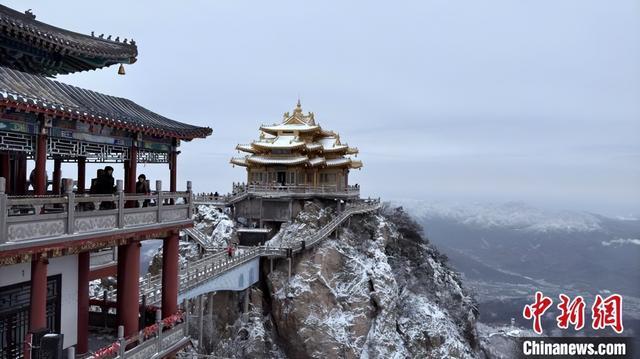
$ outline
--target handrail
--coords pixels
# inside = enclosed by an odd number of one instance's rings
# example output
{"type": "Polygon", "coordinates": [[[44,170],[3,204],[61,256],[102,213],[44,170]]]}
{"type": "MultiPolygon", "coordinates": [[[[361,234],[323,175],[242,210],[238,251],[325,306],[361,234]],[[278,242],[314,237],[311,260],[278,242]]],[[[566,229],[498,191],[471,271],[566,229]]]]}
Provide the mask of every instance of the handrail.
{"type": "Polygon", "coordinates": [[[35,239],[54,238],[81,233],[117,229],[182,220],[189,220],[193,211],[193,198],[191,188],[191,182],[187,180],[187,190],[178,192],[161,191],[161,181],[156,182],[157,191],[147,194],[127,193],[123,192],[123,180],[117,180],[117,190],[115,194],[77,194],[72,191],[72,179],[62,179],[66,189],[62,195],[9,196],[4,192],[6,181],[0,176],[0,243],[26,241],[35,239]],[[26,228],[30,225],[39,226],[38,231],[26,228]],[[92,219],[101,224],[90,223],[92,219]]]}
{"type": "MultiPolygon", "coordinates": [[[[372,211],[380,208],[380,200],[364,201],[354,205],[349,205],[332,220],[313,234],[304,244],[300,241],[289,247],[255,246],[239,246],[233,256],[229,257],[227,249],[218,247],[210,247],[218,250],[202,258],[188,262],[188,266],[179,270],[179,292],[183,293],[225,273],[232,269],[259,257],[285,257],[292,253],[299,252],[314,245],[326,237],[348,218],[352,215],[372,211]]],[[[145,298],[147,305],[161,302],[162,274],[158,272],[155,276],[147,275],[140,280],[140,296],[145,298]]],[[[107,290],[107,300],[116,300],[116,289],[107,290]]],[[[185,232],[201,232],[197,229],[191,228],[185,232]]]]}
{"type": "Polygon", "coordinates": [[[323,194],[344,195],[355,196],[359,195],[359,186],[348,186],[339,190],[338,185],[280,185],[276,184],[272,185],[252,184],[233,184],[233,192],[226,194],[217,196],[204,194],[194,194],[194,201],[197,203],[209,203],[219,205],[230,205],[244,198],[250,194],[256,194],[278,196],[284,196],[292,194],[323,194]]]}
{"type": "Polygon", "coordinates": [[[201,231],[196,229],[193,226],[192,228],[188,228],[184,229],[184,232],[198,243],[198,245],[206,251],[212,251],[216,249],[216,247],[212,246],[208,243],[208,238],[201,231]]]}
{"type": "Polygon", "coordinates": [[[188,323],[186,314],[179,312],[162,319],[159,309],[156,313],[156,322],[153,324],[144,328],[134,335],[124,338],[122,325],[118,329],[118,339],[109,345],[98,350],[86,359],[104,359],[111,358],[115,359],[126,358],[150,358],[169,350],[175,345],[188,338],[188,323]],[[125,348],[137,343],[135,347],[128,349],[125,348]],[[153,351],[153,356],[150,355],[149,351],[153,351]]]}

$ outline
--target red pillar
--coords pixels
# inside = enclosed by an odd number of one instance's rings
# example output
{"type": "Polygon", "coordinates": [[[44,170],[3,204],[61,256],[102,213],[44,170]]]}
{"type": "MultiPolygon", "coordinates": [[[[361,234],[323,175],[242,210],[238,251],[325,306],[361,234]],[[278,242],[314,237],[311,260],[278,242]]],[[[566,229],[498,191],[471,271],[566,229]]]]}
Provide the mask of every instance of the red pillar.
{"type": "Polygon", "coordinates": [[[76,354],[83,354],[88,352],[88,324],[89,320],[88,316],[89,308],[89,283],[90,261],[90,252],[83,252],[78,254],[78,293],[77,316],[77,339],[76,354]]]}
{"type": "Polygon", "coordinates": [[[15,188],[15,194],[22,195],[26,194],[27,184],[26,180],[27,178],[27,159],[25,153],[16,153],[14,161],[15,163],[14,168],[15,166],[15,177],[16,181],[15,188]]]}
{"type": "MultiPolygon", "coordinates": [[[[135,144],[130,148],[130,158],[128,161],[128,169],[125,173],[125,193],[136,193],[136,185],[137,177],[136,179],[137,163],[137,148],[135,144]]],[[[130,208],[135,206],[135,201],[128,201],[125,203],[125,207],[130,208]]]]}
{"type": "Polygon", "coordinates": [[[177,147],[177,140],[174,138],[173,143],[172,150],[170,154],[169,164],[170,166],[170,186],[169,188],[170,192],[177,192],[177,154],[178,156],[177,147]]]}
{"type": "Polygon", "coordinates": [[[5,152],[5,153],[0,154],[0,177],[4,177],[6,186],[5,192],[11,194],[11,166],[10,156],[9,153],[5,152]]]}
{"type": "Polygon", "coordinates": [[[163,241],[163,252],[162,275],[162,300],[161,305],[163,317],[167,317],[177,312],[178,290],[178,284],[179,246],[179,237],[178,232],[174,231],[167,237],[163,241]]]}
{"type": "Polygon", "coordinates": [[[129,167],[127,175],[128,191],[130,193],[135,193],[137,177],[136,170],[137,172],[137,148],[135,145],[131,147],[130,152],[129,167]]]}
{"type": "Polygon", "coordinates": [[[47,266],[48,262],[46,258],[43,258],[41,254],[36,254],[32,256],[31,269],[31,280],[30,303],[30,332],[41,329],[46,328],[46,306],[47,284],[47,266]]]}
{"type": "Polygon", "coordinates": [[[52,190],[54,194],[60,194],[61,192],[61,167],[62,161],[59,157],[54,159],[53,181],[53,186],[52,190]]]}
{"type": "Polygon", "coordinates": [[[118,270],[117,281],[118,291],[117,289],[118,299],[117,307],[118,313],[118,324],[124,326],[124,332],[125,336],[130,336],[137,333],[139,321],[138,317],[139,309],[139,290],[140,242],[132,242],[118,247],[118,270]],[[119,263],[123,258],[123,264],[119,263]]]}
{"type": "Polygon", "coordinates": [[[86,158],[84,157],[79,157],[77,161],[77,192],[80,193],[85,193],[86,179],[86,158]]]}
{"type": "MultiPolygon", "coordinates": [[[[177,192],[177,149],[175,145],[175,138],[174,140],[174,145],[170,154],[169,162],[170,168],[170,181],[169,192],[177,192]]],[[[172,199],[168,202],[172,205],[174,204],[174,199],[172,199]]]]}
{"type": "Polygon", "coordinates": [[[123,184],[125,193],[130,193],[129,188],[129,160],[124,160],[123,164],[124,174],[124,182],[123,184]]]}
{"type": "Polygon", "coordinates": [[[117,247],[117,272],[116,279],[117,277],[116,306],[116,325],[123,325],[122,315],[125,311],[124,309],[125,303],[122,296],[124,292],[124,287],[126,271],[126,245],[121,245],[117,247]]]}
{"type": "Polygon", "coordinates": [[[46,180],[46,138],[47,138],[46,134],[41,133],[37,135],[37,144],[35,162],[35,183],[32,183],[36,195],[42,195],[46,194],[46,189],[47,185],[46,180]]]}

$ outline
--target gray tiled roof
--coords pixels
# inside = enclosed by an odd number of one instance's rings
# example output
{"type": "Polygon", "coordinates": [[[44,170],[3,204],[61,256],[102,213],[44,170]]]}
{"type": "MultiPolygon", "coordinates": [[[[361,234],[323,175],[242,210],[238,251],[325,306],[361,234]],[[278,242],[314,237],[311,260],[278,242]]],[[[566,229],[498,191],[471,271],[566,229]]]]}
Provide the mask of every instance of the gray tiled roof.
{"type": "Polygon", "coordinates": [[[64,116],[84,121],[103,124],[136,132],[141,132],[161,136],[189,139],[197,137],[205,137],[211,134],[212,130],[207,127],[199,127],[172,120],[155,113],[127,99],[108,95],[70,85],[41,76],[25,73],[0,66],[0,105],[17,108],[28,111],[64,116]]]}
{"type": "Polygon", "coordinates": [[[79,71],[90,70],[121,63],[129,64],[135,62],[138,54],[137,47],[133,41],[116,41],[82,34],[53,26],[36,20],[34,15],[16,11],[0,4],[0,39],[2,43],[0,54],[0,65],[29,72],[47,75],[64,74],[79,71]],[[11,56],[19,51],[19,56],[11,56]]]}

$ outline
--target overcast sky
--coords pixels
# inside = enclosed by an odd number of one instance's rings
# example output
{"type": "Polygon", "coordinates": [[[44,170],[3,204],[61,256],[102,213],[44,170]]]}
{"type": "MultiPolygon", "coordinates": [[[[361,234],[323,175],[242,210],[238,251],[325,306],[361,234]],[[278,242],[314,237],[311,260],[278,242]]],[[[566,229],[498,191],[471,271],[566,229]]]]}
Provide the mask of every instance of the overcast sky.
{"type": "MultiPolygon", "coordinates": [[[[259,124],[280,121],[283,112],[292,110],[299,95],[305,111],[313,111],[322,126],[340,132],[342,140],[360,149],[365,168],[352,174],[352,183],[360,183],[364,194],[390,199],[413,198],[464,201],[501,201],[520,200],[544,207],[588,210],[613,215],[640,214],[640,3],[634,0],[440,1],[326,1],[309,3],[298,1],[193,1],[173,2],[145,1],[57,1],[13,0],[2,3],[18,10],[32,8],[38,19],[74,31],[134,38],[139,47],[138,63],[127,67],[127,76],[116,76],[117,67],[59,77],[62,81],[133,100],[150,109],[175,120],[213,127],[213,137],[183,144],[179,162],[179,181],[193,180],[196,190],[227,192],[231,182],[245,180],[245,170],[229,165],[235,145],[257,138],[259,124]]],[[[151,165],[139,169],[153,179],[168,179],[167,166],[151,165]]]]}

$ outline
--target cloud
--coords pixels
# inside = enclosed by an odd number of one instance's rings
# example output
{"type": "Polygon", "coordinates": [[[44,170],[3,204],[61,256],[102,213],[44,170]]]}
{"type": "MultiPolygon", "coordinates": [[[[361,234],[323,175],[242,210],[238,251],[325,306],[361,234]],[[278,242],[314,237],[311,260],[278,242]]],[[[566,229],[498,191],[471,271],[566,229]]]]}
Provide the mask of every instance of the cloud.
{"type": "MultiPolygon", "coordinates": [[[[314,111],[321,125],[339,132],[348,144],[359,147],[366,168],[354,173],[354,181],[376,196],[391,197],[408,194],[419,198],[442,195],[459,198],[522,199],[615,214],[640,213],[640,150],[637,136],[640,130],[640,19],[636,0],[606,1],[588,0],[517,2],[502,0],[483,1],[325,2],[301,5],[292,1],[238,3],[234,2],[165,3],[112,1],[107,5],[78,1],[59,3],[10,0],[6,5],[21,10],[32,8],[40,20],[85,33],[93,30],[136,39],[141,53],[137,63],[127,67],[127,76],[116,76],[116,67],[59,77],[63,81],[134,100],[152,110],[176,120],[214,127],[213,137],[183,144],[178,173],[180,181],[193,180],[196,190],[225,191],[232,181],[244,180],[245,172],[228,164],[236,144],[256,138],[259,125],[279,120],[283,112],[291,110],[299,94],[305,110],[314,111]]],[[[168,179],[168,170],[162,166],[148,166],[145,170],[155,178],[168,179]]]]}

